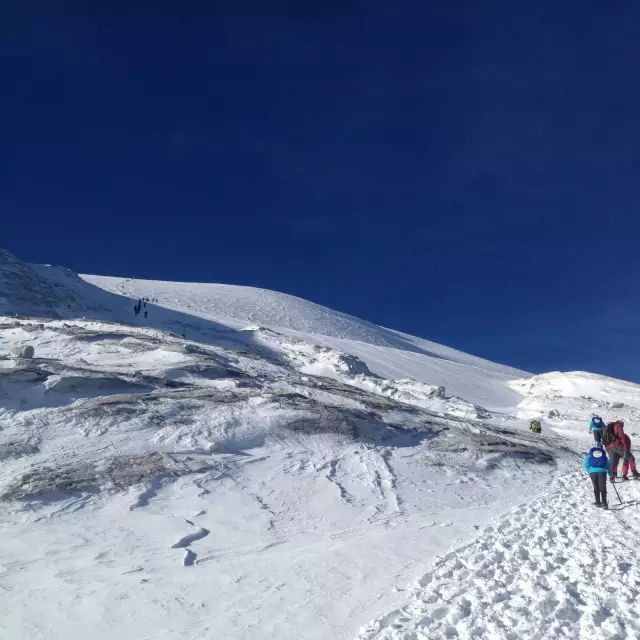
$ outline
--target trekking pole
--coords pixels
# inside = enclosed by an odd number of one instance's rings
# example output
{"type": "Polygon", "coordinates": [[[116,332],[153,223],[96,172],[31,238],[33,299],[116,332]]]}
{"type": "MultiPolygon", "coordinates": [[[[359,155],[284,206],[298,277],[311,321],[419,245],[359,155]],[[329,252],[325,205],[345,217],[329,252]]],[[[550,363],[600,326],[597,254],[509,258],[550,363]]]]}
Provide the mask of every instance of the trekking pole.
{"type": "Polygon", "coordinates": [[[623,504],[623,501],[622,501],[620,496],[615,486],[615,483],[613,482],[611,483],[618,498],[620,502],[620,504],[623,504]]]}

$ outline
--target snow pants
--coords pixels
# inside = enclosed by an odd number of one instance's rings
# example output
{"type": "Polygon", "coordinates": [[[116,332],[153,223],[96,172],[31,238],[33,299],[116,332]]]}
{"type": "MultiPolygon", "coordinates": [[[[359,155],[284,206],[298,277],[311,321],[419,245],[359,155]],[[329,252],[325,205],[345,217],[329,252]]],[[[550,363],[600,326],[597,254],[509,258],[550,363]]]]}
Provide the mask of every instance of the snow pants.
{"type": "Polygon", "coordinates": [[[615,446],[607,449],[607,453],[609,457],[610,462],[613,476],[616,476],[617,472],[617,468],[619,461],[625,457],[625,449],[621,446],[615,446]]]}
{"type": "Polygon", "coordinates": [[[601,430],[595,430],[591,433],[593,433],[594,439],[597,444],[600,444],[602,441],[603,431],[601,430]]]}
{"type": "MultiPolygon", "coordinates": [[[[629,467],[634,475],[637,473],[635,458],[630,451],[625,451],[622,457],[623,462],[622,469],[622,475],[624,476],[628,475],[629,467]]],[[[619,460],[615,460],[615,465],[612,459],[612,471],[613,475],[617,475],[617,467],[619,460]]]]}
{"type": "Polygon", "coordinates": [[[607,472],[596,472],[589,474],[593,485],[594,494],[596,503],[606,502],[607,498],[607,472]]]}

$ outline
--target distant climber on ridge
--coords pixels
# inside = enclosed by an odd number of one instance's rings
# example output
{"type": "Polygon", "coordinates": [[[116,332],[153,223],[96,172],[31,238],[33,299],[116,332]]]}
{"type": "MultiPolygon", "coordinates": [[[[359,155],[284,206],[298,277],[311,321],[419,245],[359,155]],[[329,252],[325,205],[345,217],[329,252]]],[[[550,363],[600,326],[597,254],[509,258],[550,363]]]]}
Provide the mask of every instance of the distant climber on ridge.
{"type": "Polygon", "coordinates": [[[607,495],[607,487],[606,478],[607,474],[611,474],[611,464],[602,445],[596,443],[585,456],[583,462],[583,466],[589,475],[592,481],[596,507],[602,507],[608,510],[607,495]]]}
{"type": "Polygon", "coordinates": [[[594,415],[590,421],[589,430],[593,435],[596,443],[602,443],[602,435],[605,428],[605,424],[600,416],[594,415]]]}

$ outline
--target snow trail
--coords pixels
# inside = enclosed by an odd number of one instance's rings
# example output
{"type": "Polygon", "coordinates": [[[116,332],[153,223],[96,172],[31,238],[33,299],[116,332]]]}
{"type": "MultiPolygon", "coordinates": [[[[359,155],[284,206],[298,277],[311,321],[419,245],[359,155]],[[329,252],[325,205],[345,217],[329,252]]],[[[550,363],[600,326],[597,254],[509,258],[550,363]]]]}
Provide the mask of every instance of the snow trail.
{"type": "Polygon", "coordinates": [[[640,621],[636,613],[640,585],[635,548],[635,533],[639,517],[640,483],[626,483],[617,488],[625,504],[620,505],[614,491],[609,489],[609,512],[594,507],[590,481],[583,473],[574,473],[552,482],[546,495],[519,506],[499,519],[472,543],[446,555],[415,586],[407,605],[370,624],[361,631],[359,640],[434,640],[456,638],[485,638],[493,640],[606,637],[612,640],[640,637],[640,621]]]}

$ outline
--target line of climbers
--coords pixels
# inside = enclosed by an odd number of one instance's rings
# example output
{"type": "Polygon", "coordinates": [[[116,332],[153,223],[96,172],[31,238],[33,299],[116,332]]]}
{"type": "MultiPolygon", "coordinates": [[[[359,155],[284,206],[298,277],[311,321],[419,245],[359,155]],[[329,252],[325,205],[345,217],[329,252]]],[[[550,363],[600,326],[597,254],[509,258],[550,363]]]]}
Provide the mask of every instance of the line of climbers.
{"type": "MultiPolygon", "coordinates": [[[[137,302],[134,307],[134,315],[137,316],[139,315],[143,307],[146,309],[147,304],[150,298],[139,298],[137,302]]],[[[148,317],[148,311],[146,310],[144,312],[144,318],[147,319],[148,317]]]]}
{"type": "Polygon", "coordinates": [[[624,421],[618,420],[605,424],[600,416],[593,416],[588,429],[594,436],[595,444],[584,457],[583,466],[590,476],[593,486],[596,506],[608,509],[606,477],[608,473],[612,484],[617,477],[618,465],[622,459],[622,481],[629,480],[628,473],[630,468],[634,478],[640,478],[640,474],[637,470],[634,456],[631,452],[631,439],[624,431],[624,421]]]}

